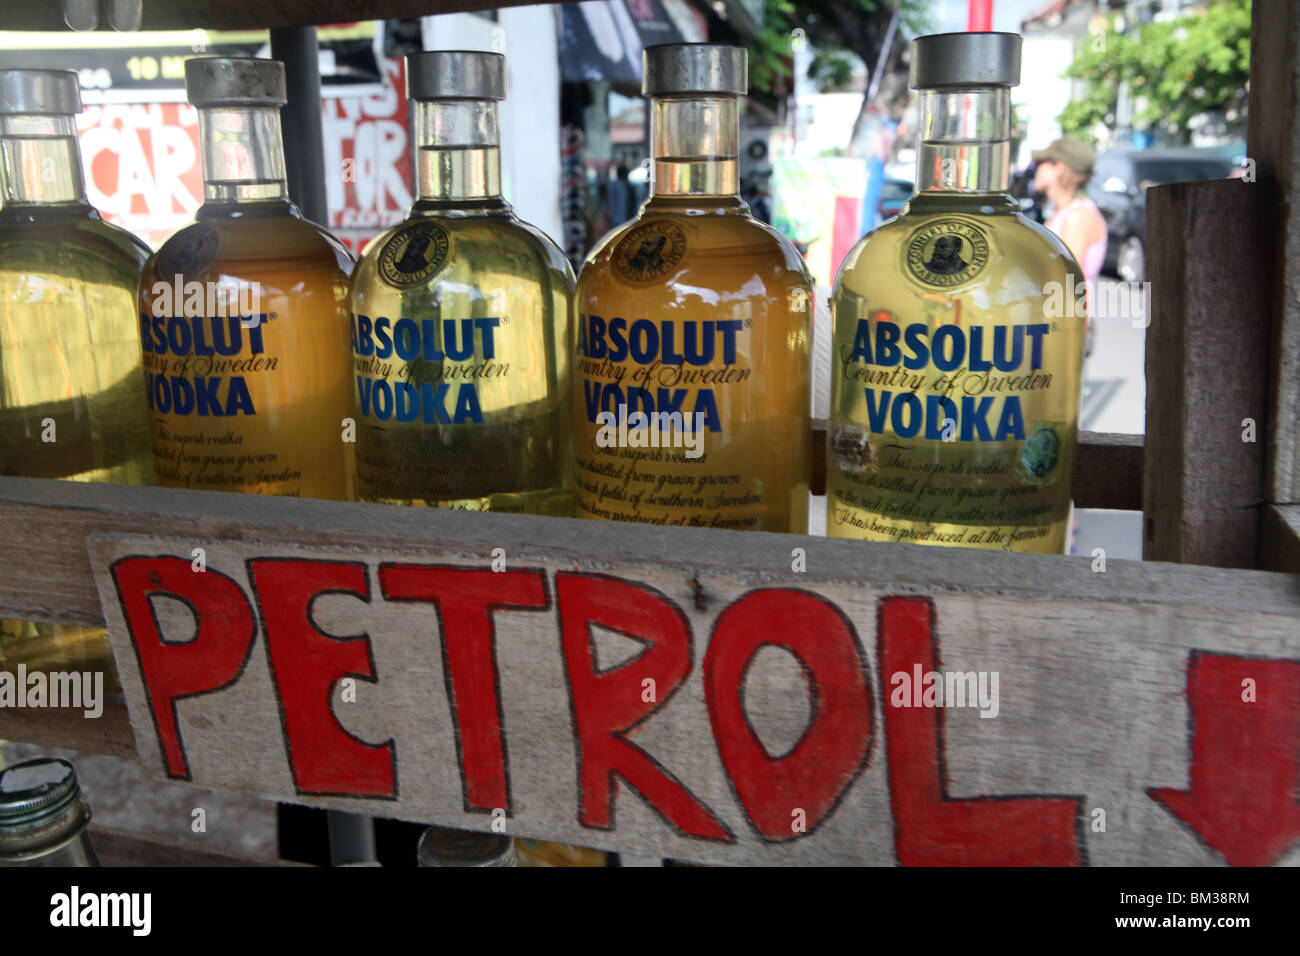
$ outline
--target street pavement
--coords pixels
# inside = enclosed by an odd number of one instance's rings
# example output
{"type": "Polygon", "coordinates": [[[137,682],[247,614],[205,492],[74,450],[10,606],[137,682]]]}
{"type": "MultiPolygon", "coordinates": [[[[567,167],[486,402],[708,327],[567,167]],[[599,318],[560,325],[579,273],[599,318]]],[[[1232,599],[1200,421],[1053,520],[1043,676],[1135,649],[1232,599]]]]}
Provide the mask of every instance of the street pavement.
{"type": "MultiPolygon", "coordinates": [[[[1137,434],[1145,434],[1145,300],[1136,296],[1125,296],[1122,284],[1112,279],[1102,279],[1094,293],[1096,301],[1129,307],[1107,310],[1116,313],[1099,315],[1095,320],[1092,354],[1085,360],[1080,419],[1081,430],[1137,434]]],[[[1142,554],[1142,524],[1140,512],[1080,509],[1076,511],[1075,532],[1071,553],[1092,556],[1096,548],[1104,548],[1107,559],[1140,559],[1142,554]]]]}

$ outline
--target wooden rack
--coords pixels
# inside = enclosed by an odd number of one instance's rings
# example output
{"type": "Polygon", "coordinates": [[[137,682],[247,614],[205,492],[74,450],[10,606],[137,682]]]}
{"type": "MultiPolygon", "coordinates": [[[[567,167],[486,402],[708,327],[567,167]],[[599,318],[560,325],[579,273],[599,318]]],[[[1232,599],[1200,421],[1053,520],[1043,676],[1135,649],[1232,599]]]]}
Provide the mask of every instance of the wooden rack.
{"type": "MultiPolygon", "coordinates": [[[[1300,185],[1300,8],[1257,0],[1253,14],[1249,148],[1255,179],[1153,187],[1147,194],[1152,297],[1147,353],[1147,436],[1083,434],[1073,490],[1079,507],[1143,510],[1146,562],[1007,554],[691,529],[677,529],[10,478],[0,479],[0,616],[110,627],[125,692],[94,721],[68,709],[0,709],[0,737],[138,759],[148,775],[336,809],[488,829],[503,808],[510,832],[644,854],[726,863],[1271,863],[1297,854],[1289,822],[1268,819],[1267,788],[1295,789],[1300,673],[1300,225],[1293,198],[1300,185]],[[163,702],[145,676],[154,665],[131,613],[126,560],[157,574],[200,549],[229,585],[223,615],[247,600],[255,627],[245,663],[227,684],[163,702]],[[470,703],[446,644],[474,615],[412,606],[388,566],[411,565],[410,581],[439,581],[437,568],[500,573],[534,601],[490,614],[497,699],[470,703]],[[316,663],[289,677],[278,654],[295,640],[348,647],[342,635],[366,635],[371,668],[352,667],[358,711],[332,698],[333,717],[315,726],[295,701],[295,681],[330,680],[316,663]],[[1001,717],[983,721],[975,710],[913,708],[893,696],[910,665],[1001,674],[1001,717]],[[600,711],[600,694],[631,693],[630,670],[598,665],[630,613],[653,635],[636,665],[657,680],[659,698],[600,711]],[[353,582],[304,604],[305,632],[274,622],[276,602],[301,602],[312,577],[353,582]],[[295,719],[339,743],[340,783],[312,757],[295,719]],[[259,561],[300,562],[297,578],[257,578],[259,561]],[[801,658],[804,674],[764,656],[764,642],[801,658]],[[179,754],[168,749],[167,713],[178,713],[179,754]],[[1252,742],[1224,752],[1210,734],[1252,742]],[[1260,440],[1242,441],[1248,418],[1260,440]]],[[[508,4],[414,0],[148,3],[145,27],[281,28],[281,46],[310,24],[481,9],[508,4]]],[[[9,5],[0,29],[58,29],[56,4],[9,5]]],[[[314,71],[313,57],[295,55],[290,72],[314,71]]],[[[488,579],[465,578],[464,601],[488,579]]]]}

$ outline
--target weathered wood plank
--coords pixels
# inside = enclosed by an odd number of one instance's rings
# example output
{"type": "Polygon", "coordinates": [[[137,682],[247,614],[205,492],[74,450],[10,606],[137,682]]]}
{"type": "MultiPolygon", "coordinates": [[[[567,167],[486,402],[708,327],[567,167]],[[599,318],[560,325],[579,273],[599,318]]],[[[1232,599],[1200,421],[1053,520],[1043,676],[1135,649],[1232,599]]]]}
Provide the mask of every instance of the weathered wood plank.
{"type": "MultiPolygon", "coordinates": [[[[880,569],[904,580],[944,581],[955,587],[1007,588],[1034,593],[1068,581],[1080,596],[1112,596],[1114,578],[1098,585],[1101,576],[1078,577],[1071,559],[1022,555],[997,555],[966,549],[933,549],[764,534],[674,529],[526,516],[487,515],[169,489],[103,485],[8,477],[0,479],[0,539],[40,542],[40,547],[9,553],[0,562],[0,616],[97,626],[104,624],[84,545],[88,535],[145,532],[162,536],[325,545],[344,541],[361,546],[420,547],[427,544],[480,555],[501,544],[520,549],[545,545],[614,561],[619,554],[633,559],[651,544],[672,563],[689,568],[789,568],[791,546],[813,547],[826,556],[816,573],[847,581],[870,581],[880,569]]],[[[1157,592],[1132,591],[1134,599],[1177,600],[1179,595],[1196,596],[1209,571],[1200,568],[1183,572],[1135,564],[1157,592]]],[[[1208,602],[1232,601],[1236,589],[1220,585],[1208,602]]],[[[1251,608],[1249,600],[1224,606],[1251,608]]]]}
{"type": "Polygon", "coordinates": [[[105,698],[101,715],[91,720],[83,716],[83,711],[69,708],[33,708],[0,707],[0,739],[134,759],[136,751],[125,702],[121,695],[111,695],[105,698]]]}
{"type": "Polygon", "coordinates": [[[1287,572],[1300,575],[1300,505],[1281,506],[1269,505],[1264,508],[1261,529],[1261,568],[1274,571],[1287,572]]]}
{"type": "MultiPolygon", "coordinates": [[[[1090,560],[5,478],[0,534],[22,533],[42,543],[27,568],[0,562],[0,615],[28,614],[75,601],[87,534],[102,569],[125,551],[175,557],[169,571],[199,589],[189,597],[199,612],[214,594],[229,612],[241,602],[257,602],[242,670],[228,687],[175,701],[192,783],[315,805],[485,829],[490,817],[465,810],[464,741],[483,737],[457,733],[447,682],[474,640],[471,613],[397,600],[377,570],[382,562],[476,568],[490,573],[496,548],[510,571],[541,582],[543,608],[492,611],[501,719],[486,724],[506,728],[511,832],[703,862],[986,862],[1025,851],[1036,862],[1214,862],[1291,860],[1291,839],[1253,824],[1200,834],[1178,821],[1191,812],[1176,792],[1209,780],[1265,793],[1270,776],[1289,773],[1293,735],[1285,725],[1300,657],[1300,593],[1293,577],[1141,562],[1110,562],[1103,573],[1090,560]],[[592,700],[616,700],[655,712],[626,737],[668,769],[733,837],[730,844],[691,836],[690,823],[668,826],[657,808],[669,798],[642,780],[614,787],[613,806],[619,811],[602,825],[590,802],[610,787],[578,784],[578,766],[593,767],[592,700]],[[980,719],[977,711],[894,708],[895,676],[921,668],[1002,676],[998,719],[980,719]],[[301,632],[274,610],[294,588],[293,581],[263,582],[255,596],[246,565],[251,555],[311,561],[297,585],[328,586],[341,561],[371,597],[363,603],[342,593],[319,597],[301,632]],[[773,758],[802,736],[813,749],[792,752],[803,765],[794,773],[736,787],[737,743],[757,734],[771,745],[751,766],[761,774],[782,762],[773,758]],[[1225,738],[1257,742],[1241,752],[1216,753],[1214,767],[1189,767],[1195,726],[1218,728],[1225,738]],[[400,792],[396,799],[375,799],[362,753],[386,753],[391,740],[400,792]],[[600,575],[587,642],[581,622],[567,640],[560,622],[573,619],[573,581],[600,575]],[[1270,705],[1237,713],[1222,681],[1268,680],[1270,705]],[[323,763],[342,780],[323,785],[298,763],[311,755],[313,744],[286,742],[286,728],[327,744],[323,763]],[[951,800],[997,796],[974,808],[975,830],[953,836],[951,800]],[[343,700],[339,674],[317,669],[342,650],[355,680],[355,701],[343,700]],[[743,710],[727,712],[752,730],[727,725],[725,681],[744,679],[743,710]],[[815,712],[803,670],[791,657],[834,652],[842,659],[804,661],[818,693],[815,712]],[[810,715],[848,714],[829,736],[806,727],[810,715]],[[771,842],[777,819],[810,821],[806,832],[771,842]],[[301,720],[300,702],[338,696],[329,713],[301,720]],[[739,641],[759,639],[773,647],[738,667],[739,641]],[[583,665],[595,681],[612,676],[628,685],[591,697],[583,665]],[[315,644],[307,653],[282,652],[286,634],[315,644]],[[1242,738],[1231,736],[1233,720],[1262,719],[1242,738]],[[586,729],[587,763],[580,765],[575,727],[586,729]],[[758,608],[750,624],[726,625],[726,617],[758,608]],[[624,654],[648,640],[654,648],[623,666],[624,654]],[[657,698],[645,703],[644,675],[658,678],[657,698]],[[1108,830],[1092,831],[1094,809],[1107,811],[1108,830]],[[827,741],[864,741],[866,756],[827,741]],[[55,599],[34,600],[29,591],[64,588],[55,599]],[[203,548],[207,571],[191,570],[195,548],[203,548]],[[793,570],[792,549],[804,548],[803,572],[793,570]],[[362,658],[347,635],[366,635],[362,658]],[[587,693],[581,719],[571,695],[587,693]]],[[[104,585],[120,671],[144,765],[153,775],[167,776],[143,663],[140,619],[128,628],[115,585],[104,585]]],[[[195,618],[170,599],[150,604],[169,643],[157,647],[184,648],[195,618]]],[[[1251,821],[1270,817],[1249,805],[1250,795],[1214,796],[1223,807],[1251,821]]],[[[224,624],[199,645],[227,654],[241,629],[224,624]]],[[[201,679],[221,678],[215,657],[187,672],[201,679]]]]}
{"type": "Polygon", "coordinates": [[[298,863],[194,846],[192,842],[174,840],[91,823],[90,832],[91,842],[102,865],[109,867],[172,867],[305,866],[298,863]]]}
{"type": "Polygon", "coordinates": [[[1251,72],[1248,111],[1248,155],[1254,161],[1257,184],[1270,188],[1277,211],[1276,222],[1264,236],[1259,253],[1261,263],[1270,270],[1267,288],[1273,294],[1269,331],[1269,411],[1266,433],[1266,500],[1281,504],[1300,504],[1300,60],[1300,4],[1257,1],[1252,7],[1251,72]]]}
{"type": "MultiPolygon", "coordinates": [[[[0,607],[24,608],[18,617],[37,620],[58,620],[70,624],[103,625],[84,550],[84,535],[145,528],[167,534],[183,529],[227,538],[244,514],[227,495],[199,497],[192,509],[183,494],[164,489],[139,489],[122,497],[117,487],[87,486],[69,496],[40,490],[42,480],[0,478],[0,534],[10,535],[9,540],[40,540],[43,547],[24,553],[21,562],[0,561],[0,607]],[[153,501],[168,502],[165,512],[154,513],[153,501]],[[122,501],[125,510],[115,515],[113,502],[122,501]]],[[[1142,437],[1085,432],[1081,436],[1075,479],[1075,500],[1078,507],[1128,509],[1140,508],[1142,437]]],[[[825,427],[813,433],[820,442],[815,453],[823,463],[820,473],[824,485],[824,455],[825,427]]],[[[306,542],[323,539],[306,526],[298,539],[306,542]]],[[[262,502],[260,506],[276,514],[278,506],[262,502]]]]}
{"type": "MultiPolygon", "coordinates": [[[[11,565],[0,561],[0,591],[8,575],[9,590],[44,595],[46,600],[10,597],[11,603],[26,610],[18,616],[33,617],[38,609],[43,620],[57,616],[54,598],[69,598],[79,590],[75,576],[84,550],[76,537],[86,531],[83,501],[59,513],[45,513],[41,533],[45,546],[38,558],[49,558],[33,568],[31,564],[11,565]],[[50,553],[61,544],[63,549],[50,553]]],[[[103,717],[90,721],[63,710],[0,709],[0,738],[132,758],[136,750],[123,698],[110,695],[105,702],[103,717]]],[[[1099,507],[1137,510],[1140,506],[1142,436],[1083,432],[1076,474],[1076,503],[1081,507],[1099,507]]],[[[88,577],[81,579],[82,598],[64,617],[65,623],[103,624],[98,602],[88,577]]],[[[4,479],[0,479],[0,525],[8,533],[28,533],[31,498],[24,498],[22,513],[6,516],[3,498],[4,479]]],[[[121,522],[96,525],[102,530],[113,527],[138,528],[141,516],[133,512],[121,522]]],[[[825,428],[814,430],[824,444],[825,428]]],[[[1275,570],[1290,570],[1282,565],[1275,570]]]]}
{"type": "Polygon", "coordinates": [[[1264,424],[1267,420],[1267,399],[1272,226],[1275,210],[1271,190],[1262,185],[1228,180],[1155,186],[1147,190],[1148,243],[1152,304],[1146,351],[1147,404],[1144,483],[1145,558],[1221,567],[1255,567],[1257,562],[1259,511],[1264,489],[1264,424]]]}
{"type": "Polygon", "coordinates": [[[1139,434],[1085,432],[1080,433],[1073,482],[1073,498],[1076,507],[1141,511],[1143,504],[1143,470],[1144,436],[1139,434]]]}
{"type": "Polygon", "coordinates": [[[493,519],[501,533],[482,542],[466,531],[437,537],[407,528],[400,549],[113,535],[89,543],[142,761],[148,775],[281,800],[485,830],[500,819],[509,832],[629,852],[719,863],[1170,864],[1300,862],[1300,809],[1279,816],[1268,808],[1293,800],[1300,734],[1300,595],[1291,576],[1112,561],[1103,573],[1089,560],[838,542],[784,536],[598,526],[559,520],[509,528],[493,519]],[[791,545],[806,547],[807,571],[791,570],[791,545]],[[937,702],[923,687],[957,681],[937,702]]]}

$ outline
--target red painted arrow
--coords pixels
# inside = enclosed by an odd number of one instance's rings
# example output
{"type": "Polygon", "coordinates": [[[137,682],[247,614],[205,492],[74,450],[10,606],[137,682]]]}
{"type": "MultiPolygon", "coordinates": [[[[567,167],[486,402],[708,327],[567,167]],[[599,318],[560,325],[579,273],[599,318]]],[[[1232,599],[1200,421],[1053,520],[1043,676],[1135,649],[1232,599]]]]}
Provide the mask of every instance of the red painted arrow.
{"type": "Polygon", "coordinates": [[[1273,864],[1300,836],[1300,807],[1297,803],[1297,787],[1300,783],[1300,661],[1250,658],[1193,652],[1188,666],[1186,691],[1191,714],[1191,760],[1189,789],[1153,788],[1147,792],[1234,866],[1259,866],[1273,864]],[[1245,678],[1255,681],[1254,701],[1243,700],[1245,678]]]}

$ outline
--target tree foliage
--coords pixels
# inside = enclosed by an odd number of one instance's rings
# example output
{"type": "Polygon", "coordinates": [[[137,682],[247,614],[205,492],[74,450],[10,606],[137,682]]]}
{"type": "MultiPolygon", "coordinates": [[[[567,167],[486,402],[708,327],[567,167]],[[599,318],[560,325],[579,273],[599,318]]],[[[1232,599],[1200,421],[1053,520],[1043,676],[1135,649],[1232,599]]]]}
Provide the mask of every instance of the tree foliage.
{"type": "Polygon", "coordinates": [[[1251,16],[1249,0],[1219,0],[1206,8],[1173,20],[1131,25],[1116,18],[1106,30],[1090,34],[1062,75],[1086,82],[1084,96],[1067,106],[1059,120],[1066,133],[1093,140],[1097,125],[1115,127],[1121,86],[1126,82],[1134,107],[1132,122],[1136,129],[1163,129],[1179,142],[1187,139],[1191,118],[1212,109],[1242,110],[1249,73],[1251,16]]]}
{"type": "Polygon", "coordinates": [[[856,59],[866,64],[868,70],[875,70],[895,6],[899,8],[900,24],[893,40],[895,51],[905,45],[904,34],[925,32],[928,27],[927,0],[768,0],[759,37],[750,44],[751,81],[755,87],[771,89],[779,78],[791,76],[790,61],[798,29],[815,53],[809,74],[822,90],[844,86],[851,77],[856,59]]]}

